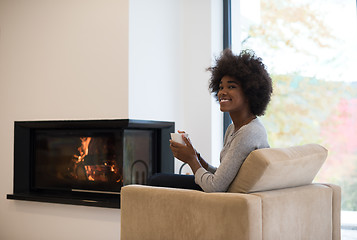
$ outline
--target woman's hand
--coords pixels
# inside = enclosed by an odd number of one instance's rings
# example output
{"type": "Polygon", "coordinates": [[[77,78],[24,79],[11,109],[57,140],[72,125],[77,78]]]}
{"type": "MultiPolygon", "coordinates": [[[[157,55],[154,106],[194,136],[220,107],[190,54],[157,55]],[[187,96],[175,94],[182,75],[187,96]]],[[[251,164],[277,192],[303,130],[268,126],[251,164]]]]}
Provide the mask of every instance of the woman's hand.
{"type": "Polygon", "coordinates": [[[186,145],[170,140],[170,147],[175,157],[180,160],[186,163],[188,163],[194,159],[196,158],[196,152],[193,147],[190,141],[184,136],[182,136],[183,140],[184,141],[186,145]]]}
{"type": "MultiPolygon", "coordinates": [[[[197,158],[196,151],[192,145],[190,140],[183,135],[182,136],[182,137],[186,145],[175,142],[171,140],[170,141],[170,147],[175,157],[180,160],[186,163],[188,163],[194,174],[197,170],[197,169],[201,167],[201,166],[198,159],[197,158]]],[[[179,131],[179,133],[183,133],[185,132],[179,131]]]]}
{"type": "MultiPolygon", "coordinates": [[[[194,148],[193,148],[197,157],[198,160],[200,160],[200,158],[196,149],[194,148]]],[[[178,133],[183,134],[186,132],[184,131],[178,130],[178,133]]],[[[190,143],[192,147],[193,147],[191,142],[189,138],[188,140],[190,143]]]]}

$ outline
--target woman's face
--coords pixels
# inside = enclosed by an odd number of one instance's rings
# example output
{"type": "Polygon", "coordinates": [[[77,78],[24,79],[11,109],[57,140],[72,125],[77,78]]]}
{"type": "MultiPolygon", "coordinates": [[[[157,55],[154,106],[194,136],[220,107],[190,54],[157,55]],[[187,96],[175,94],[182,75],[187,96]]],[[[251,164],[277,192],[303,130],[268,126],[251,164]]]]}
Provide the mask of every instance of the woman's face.
{"type": "Polygon", "coordinates": [[[221,80],[219,87],[219,89],[218,94],[217,94],[220,106],[220,110],[223,112],[230,112],[228,113],[240,112],[248,110],[249,108],[247,99],[245,97],[241,87],[238,81],[233,78],[229,76],[224,76],[221,80]]]}

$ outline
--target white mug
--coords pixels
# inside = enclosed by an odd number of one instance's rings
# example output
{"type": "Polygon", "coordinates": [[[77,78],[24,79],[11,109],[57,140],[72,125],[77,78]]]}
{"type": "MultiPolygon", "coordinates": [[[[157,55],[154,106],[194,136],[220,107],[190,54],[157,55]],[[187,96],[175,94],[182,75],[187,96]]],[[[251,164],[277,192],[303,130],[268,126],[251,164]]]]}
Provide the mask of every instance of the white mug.
{"type": "Polygon", "coordinates": [[[172,141],[182,144],[186,145],[185,144],[185,143],[183,139],[182,140],[182,135],[183,135],[187,138],[188,138],[188,134],[186,133],[171,133],[171,137],[172,141]]]}

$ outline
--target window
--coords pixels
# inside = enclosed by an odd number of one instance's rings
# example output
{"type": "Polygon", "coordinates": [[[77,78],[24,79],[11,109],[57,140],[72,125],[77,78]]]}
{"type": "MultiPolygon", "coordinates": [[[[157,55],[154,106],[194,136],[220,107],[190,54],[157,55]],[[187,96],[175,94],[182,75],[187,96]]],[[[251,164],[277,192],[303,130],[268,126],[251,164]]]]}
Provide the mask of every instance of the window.
{"type": "MultiPolygon", "coordinates": [[[[231,32],[227,36],[231,35],[231,46],[224,47],[230,47],[236,52],[242,49],[253,49],[267,66],[274,83],[274,94],[265,116],[261,118],[265,125],[268,132],[269,141],[272,147],[282,147],[312,143],[317,143],[326,147],[329,151],[329,155],[317,178],[317,181],[334,183],[342,186],[342,210],[357,211],[357,75],[355,71],[357,64],[357,33],[356,0],[316,0],[312,1],[304,0],[231,0],[231,32]]],[[[229,19],[229,14],[225,16],[229,19]]]]}

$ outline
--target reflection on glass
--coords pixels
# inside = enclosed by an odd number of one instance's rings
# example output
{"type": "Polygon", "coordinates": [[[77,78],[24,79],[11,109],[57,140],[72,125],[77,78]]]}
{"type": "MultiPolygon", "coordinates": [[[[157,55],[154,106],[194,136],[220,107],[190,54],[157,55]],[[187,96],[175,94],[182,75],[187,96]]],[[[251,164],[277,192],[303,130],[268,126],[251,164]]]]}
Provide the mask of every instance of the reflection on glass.
{"type": "Polygon", "coordinates": [[[124,185],[131,184],[146,184],[148,179],[152,175],[152,171],[153,143],[152,141],[153,137],[153,132],[146,130],[130,130],[126,129],[124,132],[124,185]]]}

